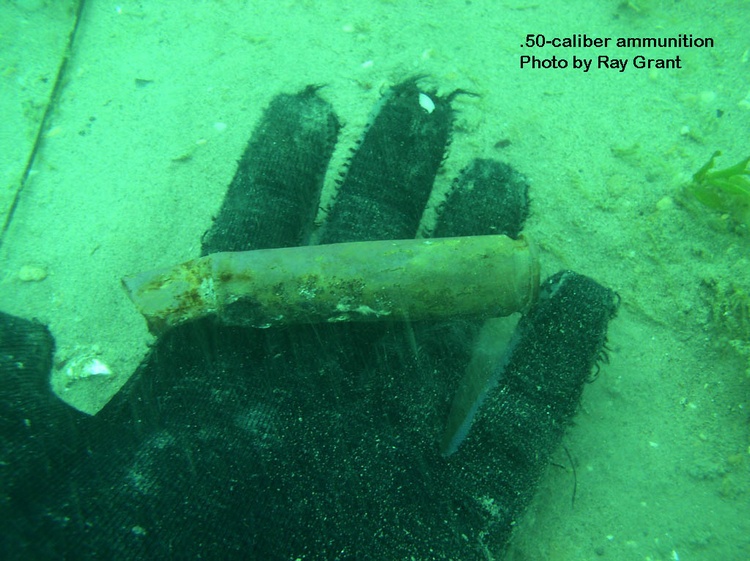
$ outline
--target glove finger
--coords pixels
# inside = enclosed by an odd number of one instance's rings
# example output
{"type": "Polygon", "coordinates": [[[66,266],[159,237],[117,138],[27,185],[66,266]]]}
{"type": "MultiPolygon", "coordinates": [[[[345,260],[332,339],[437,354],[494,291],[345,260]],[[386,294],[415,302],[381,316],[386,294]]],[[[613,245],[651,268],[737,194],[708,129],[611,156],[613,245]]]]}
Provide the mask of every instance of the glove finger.
{"type": "Polygon", "coordinates": [[[334,148],[339,128],[339,123],[330,104],[317,95],[318,87],[308,86],[298,94],[278,94],[265,111],[244,152],[215,221],[202,239],[202,255],[223,251],[240,251],[300,245],[307,243],[319,205],[321,190],[326,169],[334,148]]]}
{"type": "Polygon", "coordinates": [[[422,214],[431,192],[436,174],[445,156],[450,137],[454,111],[449,106],[454,94],[443,97],[421,91],[417,83],[418,78],[411,78],[389,90],[376,108],[374,118],[349,162],[320,238],[320,244],[377,239],[408,239],[416,236],[422,214]]]}
{"type": "MultiPolygon", "coordinates": [[[[506,355],[487,386],[472,393],[480,398],[478,402],[454,409],[451,413],[479,409],[475,419],[453,435],[454,441],[448,443],[448,453],[456,449],[465,436],[465,441],[450,460],[456,483],[470,495],[482,497],[496,507],[486,523],[495,529],[488,534],[493,552],[504,549],[516,521],[529,503],[554,451],[560,446],[564,431],[571,423],[580,402],[583,389],[598,361],[605,359],[608,323],[615,316],[619,303],[618,295],[589,278],[571,271],[561,271],[543,283],[539,301],[520,321],[506,355]]],[[[458,422],[448,424],[458,427],[458,422]]]]}
{"type": "Polygon", "coordinates": [[[444,202],[438,207],[436,225],[432,232],[432,237],[448,237],[480,235],[503,234],[515,239],[519,236],[529,212],[528,183],[525,177],[507,164],[491,159],[476,159],[463,169],[455,180],[444,202]]]}

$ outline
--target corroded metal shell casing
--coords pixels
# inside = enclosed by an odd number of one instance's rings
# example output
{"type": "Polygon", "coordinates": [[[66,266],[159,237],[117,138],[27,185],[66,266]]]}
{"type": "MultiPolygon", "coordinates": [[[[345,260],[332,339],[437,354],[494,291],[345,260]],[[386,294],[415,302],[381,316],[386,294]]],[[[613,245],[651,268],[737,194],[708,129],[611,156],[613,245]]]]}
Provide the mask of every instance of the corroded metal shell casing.
{"type": "Polygon", "coordinates": [[[264,327],[300,323],[393,320],[432,320],[464,316],[488,317],[505,316],[526,309],[536,298],[539,282],[539,265],[536,253],[526,238],[516,240],[500,235],[450,238],[371,241],[213,254],[172,267],[142,273],[122,279],[128,295],[147,320],[151,331],[157,334],[181,323],[214,314],[225,324],[264,327]]]}

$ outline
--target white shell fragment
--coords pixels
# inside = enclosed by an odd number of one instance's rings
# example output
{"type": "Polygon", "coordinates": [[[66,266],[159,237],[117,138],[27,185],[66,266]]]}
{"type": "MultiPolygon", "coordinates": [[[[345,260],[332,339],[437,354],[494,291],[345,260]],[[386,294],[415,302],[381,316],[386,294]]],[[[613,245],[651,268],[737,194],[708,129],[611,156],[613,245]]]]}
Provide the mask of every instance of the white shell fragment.
{"type": "Polygon", "coordinates": [[[113,373],[107,365],[97,358],[94,358],[84,365],[84,373],[92,376],[97,375],[110,375],[113,373]]]}
{"type": "Polygon", "coordinates": [[[435,110],[435,104],[429,95],[419,92],[419,104],[422,108],[426,110],[429,115],[435,110]]]}
{"type": "Polygon", "coordinates": [[[69,361],[64,370],[67,377],[74,379],[78,379],[87,378],[93,376],[107,376],[112,375],[112,371],[109,366],[98,358],[89,356],[81,356],[73,358],[69,361]]]}

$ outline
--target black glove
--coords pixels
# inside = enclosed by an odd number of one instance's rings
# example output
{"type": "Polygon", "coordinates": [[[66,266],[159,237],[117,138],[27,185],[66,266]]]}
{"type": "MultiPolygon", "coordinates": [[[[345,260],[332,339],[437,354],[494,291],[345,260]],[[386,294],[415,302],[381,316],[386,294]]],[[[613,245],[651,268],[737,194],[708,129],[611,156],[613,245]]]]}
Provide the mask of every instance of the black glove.
{"type": "MultiPolygon", "coordinates": [[[[505,352],[478,389],[465,391],[474,378],[464,375],[481,322],[323,324],[261,330],[222,326],[209,319],[182,326],[163,336],[125,388],[97,415],[91,419],[49,401],[49,390],[32,383],[22,396],[4,382],[19,372],[12,361],[0,362],[0,399],[8,438],[2,441],[1,559],[408,559],[481,559],[500,555],[578,404],[583,386],[604,351],[607,324],[616,311],[616,295],[590,279],[566,270],[545,281],[536,305],[520,320],[505,352]],[[454,396],[463,393],[473,398],[450,423],[454,396]],[[66,418],[65,430],[58,430],[56,418],[66,418]],[[44,409],[44,425],[32,417],[44,409]]],[[[248,145],[215,223],[203,238],[203,253],[290,246],[309,242],[324,175],[338,132],[337,118],[314,86],[294,95],[281,94],[271,102],[248,145]]],[[[455,93],[445,97],[423,91],[413,78],[389,90],[350,162],[322,230],[313,235],[319,243],[414,237],[450,136],[455,93]]],[[[527,214],[527,186],[522,176],[503,163],[479,159],[464,169],[439,211],[433,237],[504,233],[516,238],[527,214]]],[[[42,367],[23,375],[44,376],[42,367]]]]}

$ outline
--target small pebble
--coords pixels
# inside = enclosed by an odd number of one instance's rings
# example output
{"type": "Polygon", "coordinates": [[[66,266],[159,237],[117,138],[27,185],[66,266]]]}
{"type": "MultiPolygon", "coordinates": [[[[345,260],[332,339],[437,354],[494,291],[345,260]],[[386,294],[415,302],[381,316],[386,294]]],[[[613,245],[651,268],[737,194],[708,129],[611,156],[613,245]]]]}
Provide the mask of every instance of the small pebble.
{"type": "Polygon", "coordinates": [[[17,274],[18,279],[23,282],[38,282],[47,278],[47,270],[43,267],[35,265],[24,265],[19,270],[17,274]]]}
{"type": "Polygon", "coordinates": [[[674,202],[672,198],[668,196],[663,196],[656,204],[657,210],[662,211],[666,211],[670,210],[674,208],[674,202]]]}

